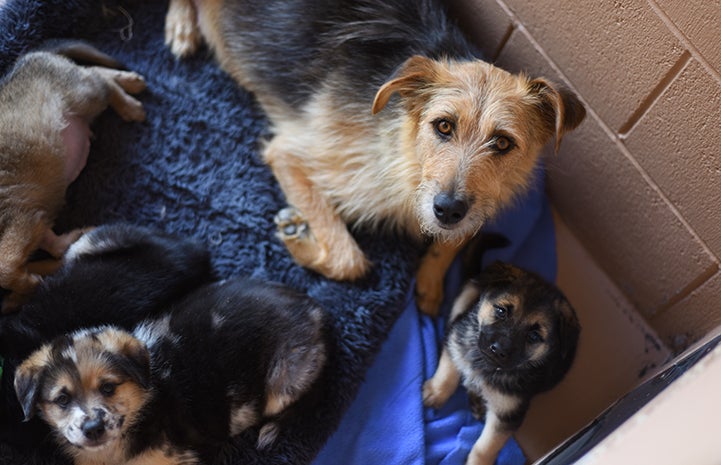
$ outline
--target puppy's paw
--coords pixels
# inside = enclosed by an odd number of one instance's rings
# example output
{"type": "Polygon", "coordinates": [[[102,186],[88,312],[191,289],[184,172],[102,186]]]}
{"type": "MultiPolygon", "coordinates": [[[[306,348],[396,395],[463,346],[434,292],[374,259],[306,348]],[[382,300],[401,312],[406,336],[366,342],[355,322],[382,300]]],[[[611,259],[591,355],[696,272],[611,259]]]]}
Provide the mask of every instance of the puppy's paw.
{"type": "Polygon", "coordinates": [[[143,122],[146,118],[146,113],[142,103],[135,99],[128,96],[124,101],[122,105],[115,106],[114,109],[123,120],[129,122],[143,122]]]}
{"type": "Polygon", "coordinates": [[[434,382],[434,377],[424,382],[422,389],[422,397],[424,406],[437,409],[444,405],[448,398],[441,386],[434,382]]]}
{"type": "Polygon", "coordinates": [[[172,54],[179,58],[190,56],[198,49],[202,40],[201,34],[197,24],[197,14],[191,0],[171,0],[165,23],[165,43],[170,49],[172,54]]]}
{"type": "Polygon", "coordinates": [[[114,78],[115,82],[122,87],[123,90],[131,94],[136,94],[141,92],[146,89],[147,85],[143,76],[135,72],[129,71],[118,71],[114,78]]]}

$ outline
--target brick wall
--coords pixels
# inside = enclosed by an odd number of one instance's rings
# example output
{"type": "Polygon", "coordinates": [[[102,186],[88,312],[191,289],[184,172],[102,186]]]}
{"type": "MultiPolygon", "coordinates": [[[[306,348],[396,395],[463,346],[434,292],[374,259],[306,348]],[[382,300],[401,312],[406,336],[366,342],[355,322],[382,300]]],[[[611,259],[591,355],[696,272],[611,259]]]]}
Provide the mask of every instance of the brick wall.
{"type": "Polygon", "coordinates": [[[578,94],[589,110],[587,120],[564,140],[559,154],[545,154],[549,173],[549,191],[555,208],[589,252],[668,345],[678,350],[721,323],[721,155],[721,2],[717,0],[577,0],[452,0],[451,7],[469,34],[479,44],[489,60],[510,71],[524,71],[566,84],[578,94]]]}

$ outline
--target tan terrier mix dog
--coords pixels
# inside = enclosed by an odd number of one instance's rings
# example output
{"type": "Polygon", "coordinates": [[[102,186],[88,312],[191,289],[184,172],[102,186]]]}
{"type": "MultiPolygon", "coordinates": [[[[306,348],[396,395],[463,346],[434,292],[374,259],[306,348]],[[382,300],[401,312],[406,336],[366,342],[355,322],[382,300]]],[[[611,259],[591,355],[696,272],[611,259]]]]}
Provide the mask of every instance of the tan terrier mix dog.
{"type": "Polygon", "coordinates": [[[586,112],[576,97],[546,80],[511,74],[475,57],[471,46],[437,0],[358,1],[274,0],[259,3],[246,0],[171,0],[166,20],[166,40],[176,57],[193,53],[205,38],[222,66],[241,86],[254,93],[271,121],[274,136],[264,149],[264,158],[271,167],[291,207],[277,213],[278,233],[297,263],[336,280],[355,280],[365,275],[371,265],[347,228],[390,229],[433,242],[421,262],[416,281],[417,304],[422,311],[435,316],[443,298],[443,276],[456,254],[497,212],[526,190],[542,147],[555,137],[557,148],[563,135],[582,122],[586,112]]]}
{"type": "Polygon", "coordinates": [[[84,232],[78,229],[58,237],[51,228],[63,204],[67,187],[79,174],[85,165],[89,151],[91,132],[89,126],[93,119],[110,105],[125,121],[144,121],[145,114],[141,103],[127,94],[141,92],[145,87],[145,82],[139,74],[114,69],[119,63],[86,44],[75,42],[57,42],[46,51],[31,52],[20,58],[8,75],[0,83],[0,287],[12,292],[3,298],[2,312],[14,310],[40,281],[42,275],[53,271],[58,265],[58,260],[47,260],[28,263],[29,256],[38,249],[46,250],[55,259],[61,258],[67,247],[84,232]],[[103,66],[81,67],[61,55],[103,66]]]}

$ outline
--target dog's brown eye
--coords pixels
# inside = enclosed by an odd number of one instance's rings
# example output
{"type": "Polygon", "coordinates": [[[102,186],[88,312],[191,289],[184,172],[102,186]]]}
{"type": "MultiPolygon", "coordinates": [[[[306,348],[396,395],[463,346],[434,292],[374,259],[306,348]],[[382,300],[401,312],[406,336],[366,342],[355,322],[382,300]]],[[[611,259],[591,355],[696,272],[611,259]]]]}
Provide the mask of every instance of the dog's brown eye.
{"type": "Polygon", "coordinates": [[[71,399],[69,395],[65,393],[61,393],[53,400],[53,404],[54,403],[61,408],[65,409],[69,404],[71,399]]]}
{"type": "Polygon", "coordinates": [[[453,123],[448,120],[444,119],[440,119],[435,122],[435,129],[438,135],[442,138],[447,139],[453,133],[454,127],[453,123]]]}
{"type": "Polygon", "coordinates": [[[504,319],[507,317],[508,313],[506,309],[502,306],[498,305],[494,305],[495,314],[496,318],[500,319],[504,319]]]}
{"type": "Polygon", "coordinates": [[[104,383],[100,385],[99,390],[100,393],[105,396],[111,396],[115,393],[116,387],[116,385],[112,383],[104,383]]]}
{"type": "Polygon", "coordinates": [[[499,136],[494,139],[493,147],[496,151],[502,154],[506,153],[513,148],[513,144],[512,140],[507,137],[503,136],[499,136]]]}

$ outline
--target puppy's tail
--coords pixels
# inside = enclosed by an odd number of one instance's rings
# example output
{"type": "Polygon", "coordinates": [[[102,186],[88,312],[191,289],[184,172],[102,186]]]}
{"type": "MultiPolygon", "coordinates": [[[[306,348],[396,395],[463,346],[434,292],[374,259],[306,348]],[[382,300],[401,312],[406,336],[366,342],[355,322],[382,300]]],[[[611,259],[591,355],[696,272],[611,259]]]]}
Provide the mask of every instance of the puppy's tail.
{"type": "Polygon", "coordinates": [[[44,51],[64,56],[81,65],[98,65],[109,68],[118,69],[127,69],[125,65],[86,42],[75,39],[52,39],[43,43],[37,50],[44,51]]]}
{"type": "Polygon", "coordinates": [[[280,426],[277,422],[273,421],[267,423],[261,427],[259,433],[256,446],[258,450],[263,450],[270,447],[275,441],[280,431],[280,426]]]}

